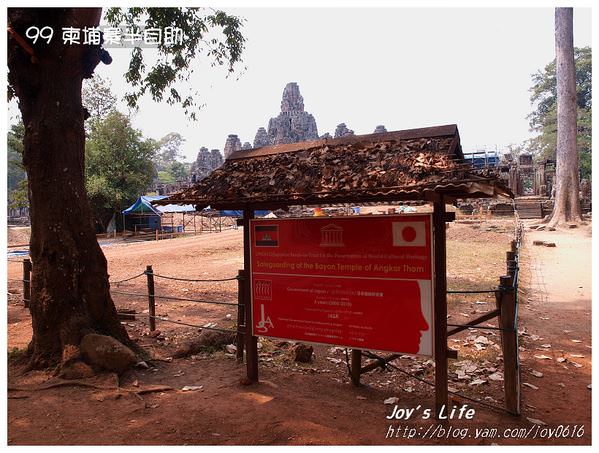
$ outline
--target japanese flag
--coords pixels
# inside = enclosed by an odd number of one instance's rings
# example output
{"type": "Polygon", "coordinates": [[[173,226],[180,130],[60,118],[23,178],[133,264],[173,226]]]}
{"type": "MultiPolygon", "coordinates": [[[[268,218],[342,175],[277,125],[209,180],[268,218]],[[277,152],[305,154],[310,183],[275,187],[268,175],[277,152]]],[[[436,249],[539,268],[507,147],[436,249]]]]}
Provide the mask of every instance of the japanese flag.
{"type": "Polygon", "coordinates": [[[418,247],[422,247],[426,246],[426,235],[425,222],[392,222],[393,236],[393,246],[399,246],[404,247],[409,246],[418,247]]]}

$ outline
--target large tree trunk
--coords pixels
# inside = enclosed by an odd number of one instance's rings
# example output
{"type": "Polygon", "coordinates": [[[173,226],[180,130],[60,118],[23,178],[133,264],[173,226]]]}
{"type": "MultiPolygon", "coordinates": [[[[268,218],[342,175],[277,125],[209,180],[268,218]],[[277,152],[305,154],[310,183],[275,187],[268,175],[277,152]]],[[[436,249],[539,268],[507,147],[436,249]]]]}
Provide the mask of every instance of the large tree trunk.
{"type": "Polygon", "coordinates": [[[556,77],[557,81],[557,139],[556,162],[556,192],[554,209],[548,223],[553,226],[568,222],[577,222],[582,220],[579,193],[579,158],[577,148],[577,118],[576,85],[573,39],[573,8],[555,8],[556,77]]]}
{"type": "Polygon", "coordinates": [[[31,57],[13,37],[9,38],[8,47],[9,80],[17,95],[25,127],[23,161],[28,175],[31,229],[30,253],[33,264],[31,309],[33,336],[30,346],[32,367],[65,366],[79,360],[79,346],[83,334],[94,332],[112,336],[128,346],[135,348],[118,319],[115,307],[110,295],[106,260],[96,238],[84,184],[84,111],[81,100],[82,78],[91,76],[99,60],[98,48],[80,45],[64,45],[62,39],[62,27],[93,27],[99,24],[101,12],[99,8],[53,9],[8,9],[9,25],[22,37],[29,26],[51,26],[54,30],[54,37],[50,44],[40,40],[33,48],[36,57],[31,57]]]}

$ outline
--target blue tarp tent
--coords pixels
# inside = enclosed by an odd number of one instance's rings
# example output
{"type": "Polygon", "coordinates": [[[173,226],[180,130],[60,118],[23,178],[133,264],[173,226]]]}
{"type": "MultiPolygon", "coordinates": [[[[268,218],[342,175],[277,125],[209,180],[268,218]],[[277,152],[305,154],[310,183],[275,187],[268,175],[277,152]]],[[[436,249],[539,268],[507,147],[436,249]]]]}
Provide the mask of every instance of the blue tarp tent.
{"type": "MultiPolygon", "coordinates": [[[[220,215],[224,217],[231,217],[242,218],[243,216],[243,211],[239,210],[220,210],[220,215]]],[[[256,210],[258,211],[254,211],[255,218],[256,217],[263,217],[269,214],[271,212],[267,210],[256,210]]]]}
{"type": "Polygon", "coordinates": [[[140,196],[133,205],[122,211],[123,217],[123,222],[126,230],[134,231],[140,229],[161,230],[161,218],[163,213],[182,213],[195,211],[194,205],[175,205],[171,204],[163,206],[153,206],[151,203],[168,197],[165,196],[140,196]]]}

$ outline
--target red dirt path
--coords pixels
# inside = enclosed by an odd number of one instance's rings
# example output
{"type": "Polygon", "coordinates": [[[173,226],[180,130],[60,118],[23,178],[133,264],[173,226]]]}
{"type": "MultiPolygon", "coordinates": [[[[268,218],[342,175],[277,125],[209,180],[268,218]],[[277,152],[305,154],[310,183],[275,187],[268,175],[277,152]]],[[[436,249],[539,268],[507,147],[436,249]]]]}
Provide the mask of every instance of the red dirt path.
{"type": "MultiPolygon", "coordinates": [[[[362,444],[366,445],[427,444],[591,444],[591,365],[590,226],[564,232],[527,232],[522,260],[522,286],[527,290],[521,300],[520,327],[527,334],[520,337],[522,380],[537,386],[538,390],[523,386],[523,416],[516,417],[474,404],[475,420],[452,422],[444,427],[469,428],[472,437],[476,428],[533,428],[528,418],[540,419],[551,427],[561,424],[584,424],[584,437],[566,439],[444,438],[418,438],[438,423],[430,420],[390,421],[385,418],[393,407],[382,403],[385,398],[398,395],[400,407],[432,407],[433,389],[396,371],[377,371],[363,377],[364,387],[354,388],[349,382],[343,352],[323,346],[316,348],[316,362],[305,365],[294,364],[285,348],[268,341],[262,341],[259,385],[244,386],[239,383],[245,368],[224,352],[198,355],[170,362],[156,361],[156,371],[131,370],[121,377],[120,387],[130,389],[156,384],[172,386],[174,390],[136,396],[129,392],[69,386],[38,391],[10,391],[8,403],[8,445],[39,444],[266,444],[362,444]],[[390,425],[417,429],[416,438],[385,438],[390,425]],[[557,248],[532,247],[532,239],[551,237],[557,248]],[[183,392],[183,385],[203,386],[200,391],[183,392]],[[530,369],[544,373],[542,379],[531,376],[530,369]],[[551,359],[536,359],[542,353],[551,359]]],[[[156,273],[194,278],[217,278],[233,276],[242,264],[241,230],[202,236],[105,248],[112,281],[139,273],[151,263],[156,273]]],[[[491,286],[504,269],[504,254],[509,238],[509,226],[487,232],[486,226],[452,225],[448,231],[449,241],[450,287],[491,286]],[[466,268],[463,263],[486,257],[489,249],[497,259],[485,259],[479,268],[466,268]]],[[[126,324],[131,336],[159,357],[167,357],[184,340],[198,335],[195,329],[158,323],[163,336],[158,339],[147,337],[147,324],[143,316],[126,324]]],[[[230,307],[201,308],[189,302],[161,303],[156,312],[190,323],[216,322],[219,327],[232,325],[226,314],[236,314],[230,307]]],[[[236,282],[206,285],[159,280],[156,293],[221,300],[236,300],[236,282]]],[[[15,293],[8,304],[8,347],[24,348],[30,337],[30,317],[19,301],[19,284],[9,283],[9,290],[15,293]]],[[[449,384],[471,396],[497,406],[502,404],[502,382],[492,382],[476,387],[453,381],[449,384]]],[[[48,373],[36,372],[22,375],[22,364],[9,362],[9,386],[36,385],[50,378],[48,373]]],[[[472,298],[459,305],[450,305],[451,320],[459,323],[493,300],[472,298]]],[[[456,338],[461,357],[495,360],[497,347],[487,347],[478,357],[472,352],[464,334],[456,338]]],[[[114,295],[116,304],[142,311],[146,300],[114,295]]],[[[144,278],[112,289],[144,293],[144,278]]],[[[21,278],[19,263],[9,263],[9,278],[21,278]]],[[[414,360],[402,359],[396,365],[406,369],[414,366],[414,360]]],[[[498,342],[497,336],[481,331],[474,333],[498,342]]],[[[425,363],[422,376],[430,380],[431,370],[425,363]]],[[[470,403],[455,396],[454,404],[470,403]]]]}

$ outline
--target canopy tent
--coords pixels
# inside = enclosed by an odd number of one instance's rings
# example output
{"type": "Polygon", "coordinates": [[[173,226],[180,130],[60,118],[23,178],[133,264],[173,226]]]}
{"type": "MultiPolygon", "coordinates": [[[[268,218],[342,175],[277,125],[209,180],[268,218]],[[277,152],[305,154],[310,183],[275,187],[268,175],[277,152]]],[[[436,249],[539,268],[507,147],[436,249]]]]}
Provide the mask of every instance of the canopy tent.
{"type": "Polygon", "coordinates": [[[135,231],[139,229],[159,230],[162,229],[162,215],[168,213],[186,213],[195,212],[194,205],[183,205],[169,204],[161,206],[153,206],[152,203],[167,198],[166,196],[153,196],[145,195],[140,197],[130,207],[122,211],[123,217],[123,223],[126,230],[135,231]]]}
{"type": "Polygon", "coordinates": [[[125,215],[132,214],[144,214],[142,213],[160,215],[164,213],[185,212],[194,212],[195,210],[194,205],[185,205],[169,204],[156,207],[152,205],[153,202],[167,198],[167,196],[153,196],[145,195],[139,197],[133,205],[121,212],[125,215]]]}

